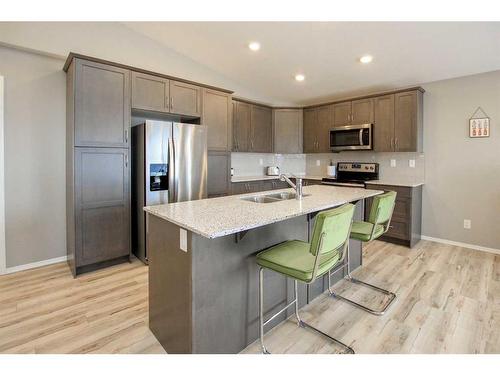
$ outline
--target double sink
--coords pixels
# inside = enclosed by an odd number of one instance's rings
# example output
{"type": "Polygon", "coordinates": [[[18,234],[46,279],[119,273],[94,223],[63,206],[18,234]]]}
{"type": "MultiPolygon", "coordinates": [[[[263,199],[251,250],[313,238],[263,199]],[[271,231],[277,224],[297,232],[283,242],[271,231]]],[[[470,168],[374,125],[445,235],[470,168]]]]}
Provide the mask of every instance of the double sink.
{"type": "MultiPolygon", "coordinates": [[[[275,193],[267,195],[263,195],[253,196],[241,198],[243,200],[252,202],[257,203],[270,203],[288,200],[292,199],[296,199],[296,193],[294,192],[283,192],[281,193],[275,193]]],[[[303,194],[302,197],[305,197],[311,195],[309,194],[303,194]]]]}

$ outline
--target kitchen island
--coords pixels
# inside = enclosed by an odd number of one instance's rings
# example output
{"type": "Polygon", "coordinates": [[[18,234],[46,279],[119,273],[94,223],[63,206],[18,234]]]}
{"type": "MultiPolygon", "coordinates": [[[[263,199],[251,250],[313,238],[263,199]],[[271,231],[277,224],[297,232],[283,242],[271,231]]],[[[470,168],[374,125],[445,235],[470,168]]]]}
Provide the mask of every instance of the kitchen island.
{"type": "MultiPolygon", "coordinates": [[[[258,267],[255,262],[256,253],[286,240],[295,239],[308,241],[316,213],[350,202],[356,203],[355,220],[363,220],[364,199],[382,193],[382,191],[330,186],[315,185],[305,187],[303,200],[287,199],[261,203],[255,202],[253,197],[279,193],[293,193],[293,189],[223,197],[147,207],[147,237],[149,260],[149,327],[168,353],[237,353],[258,338],[258,267]]],[[[269,317],[292,300],[293,282],[278,274],[267,272],[265,276],[265,310],[269,317]]],[[[310,286],[300,285],[299,298],[301,306],[311,301],[326,289],[327,285],[324,277],[310,286]]],[[[361,242],[350,239],[351,257],[351,270],[361,265],[361,242]]],[[[281,321],[276,319],[270,328],[281,321]]],[[[287,317],[282,313],[282,320],[287,317]]]]}

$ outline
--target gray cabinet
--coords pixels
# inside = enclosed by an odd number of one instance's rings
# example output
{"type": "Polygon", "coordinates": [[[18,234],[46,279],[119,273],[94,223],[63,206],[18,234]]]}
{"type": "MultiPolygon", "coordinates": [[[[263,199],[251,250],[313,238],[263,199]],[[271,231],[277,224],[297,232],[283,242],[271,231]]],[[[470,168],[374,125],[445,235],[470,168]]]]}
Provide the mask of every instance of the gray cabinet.
{"type": "Polygon", "coordinates": [[[122,257],[128,258],[130,251],[130,207],[129,184],[129,149],[117,148],[78,148],[75,153],[75,261],[79,268],[84,266],[122,257]]]}
{"type": "Polygon", "coordinates": [[[251,127],[250,150],[251,152],[272,153],[272,112],[271,108],[262,106],[252,105],[251,110],[251,127]]]}
{"type": "Polygon", "coordinates": [[[383,152],[387,152],[394,151],[393,147],[394,131],[394,94],[381,96],[374,99],[375,116],[373,130],[373,137],[374,151],[383,152]]]}
{"type": "Polygon", "coordinates": [[[87,271],[129,260],[130,252],[130,204],[129,133],[131,109],[130,102],[130,72],[120,67],[74,58],[67,70],[66,192],[67,244],[68,263],[74,276],[87,271]]]}
{"type": "Polygon", "coordinates": [[[251,105],[243,102],[233,101],[233,145],[232,149],[236,152],[246,152],[250,151],[250,144],[249,144],[251,132],[251,105]]]}
{"type": "Polygon", "coordinates": [[[128,147],[130,119],[130,72],[125,69],[90,61],[75,59],[73,63],[75,72],[74,93],[74,146],[102,147],[128,147]]]}
{"type": "Polygon", "coordinates": [[[273,152],[283,154],[293,154],[302,153],[303,147],[302,148],[303,132],[303,111],[300,109],[275,109],[273,112],[273,152]]]}
{"type": "Polygon", "coordinates": [[[168,79],[150,74],[132,71],[132,87],[131,91],[132,103],[132,108],[147,111],[153,111],[195,117],[200,117],[202,110],[202,98],[202,91],[200,87],[195,85],[168,79]]]}
{"type": "Polygon", "coordinates": [[[209,89],[203,89],[203,107],[202,124],[208,127],[207,145],[209,150],[218,151],[231,151],[232,111],[232,102],[230,94],[225,93],[209,89]]]}
{"type": "MultiPolygon", "coordinates": [[[[381,237],[380,240],[412,247],[420,240],[421,236],[422,204],[422,186],[414,187],[407,187],[384,185],[370,185],[368,182],[366,188],[371,189],[389,191],[396,191],[397,196],[389,231],[381,237]]],[[[366,199],[365,210],[365,218],[368,218],[373,198],[366,199]]]]}
{"type": "Polygon", "coordinates": [[[201,117],[201,96],[202,95],[201,88],[198,86],[182,82],[171,80],[170,83],[170,112],[172,113],[195,117],[201,117]]]}
{"type": "Polygon", "coordinates": [[[351,103],[350,101],[348,102],[338,103],[333,105],[333,127],[349,125],[351,122],[351,103]]]}
{"type": "Polygon", "coordinates": [[[364,124],[373,123],[374,119],[374,102],[373,98],[367,98],[365,99],[355,100],[351,102],[351,124],[364,124]]]}
{"type": "Polygon", "coordinates": [[[234,194],[240,194],[257,192],[262,191],[262,186],[261,181],[251,181],[249,182],[244,182],[232,183],[231,190],[233,195],[234,194]]]}
{"type": "Polygon", "coordinates": [[[208,151],[208,166],[207,183],[208,197],[222,196],[229,194],[230,190],[230,153],[226,152],[208,151]]]}
{"type": "Polygon", "coordinates": [[[318,113],[316,108],[310,108],[304,110],[303,131],[303,153],[311,153],[318,152],[319,147],[317,137],[317,125],[318,113]]]}
{"type": "Polygon", "coordinates": [[[132,107],[138,109],[149,111],[168,112],[170,108],[170,91],[169,80],[157,76],[136,72],[131,72],[132,86],[132,107]]]}
{"type": "Polygon", "coordinates": [[[330,152],[329,133],[330,130],[333,126],[333,113],[332,106],[325,106],[317,108],[317,123],[316,132],[317,146],[316,152],[325,153],[330,152]]]}

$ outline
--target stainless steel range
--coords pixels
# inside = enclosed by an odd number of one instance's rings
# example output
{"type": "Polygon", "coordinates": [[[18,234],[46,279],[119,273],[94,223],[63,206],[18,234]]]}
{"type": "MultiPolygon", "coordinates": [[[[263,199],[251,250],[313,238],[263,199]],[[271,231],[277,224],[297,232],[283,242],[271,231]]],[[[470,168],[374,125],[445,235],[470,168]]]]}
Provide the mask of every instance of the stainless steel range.
{"type": "Polygon", "coordinates": [[[345,162],[337,162],[337,174],[335,178],[323,178],[321,184],[338,186],[359,187],[364,188],[366,181],[378,180],[379,176],[379,163],[367,163],[345,162]]]}

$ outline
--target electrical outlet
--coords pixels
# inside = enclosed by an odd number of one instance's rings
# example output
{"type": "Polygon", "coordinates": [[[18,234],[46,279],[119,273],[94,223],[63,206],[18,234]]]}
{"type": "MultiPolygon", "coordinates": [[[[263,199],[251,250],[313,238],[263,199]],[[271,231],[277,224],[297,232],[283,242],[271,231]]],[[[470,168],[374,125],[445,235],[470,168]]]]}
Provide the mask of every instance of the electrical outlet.
{"type": "Polygon", "coordinates": [[[396,167],[396,159],[390,159],[390,166],[392,167],[396,167]]]}
{"type": "Polygon", "coordinates": [[[321,165],[320,160],[316,160],[316,166],[320,166],[321,165]]]}
{"type": "Polygon", "coordinates": [[[415,168],[415,159],[410,159],[409,162],[409,167],[411,168],[415,168]]]}
{"type": "Polygon", "coordinates": [[[261,157],[259,160],[259,165],[262,166],[263,164],[263,160],[261,157]]]}
{"type": "Polygon", "coordinates": [[[471,220],[469,219],[464,219],[463,225],[464,229],[471,229],[471,220]]]}

